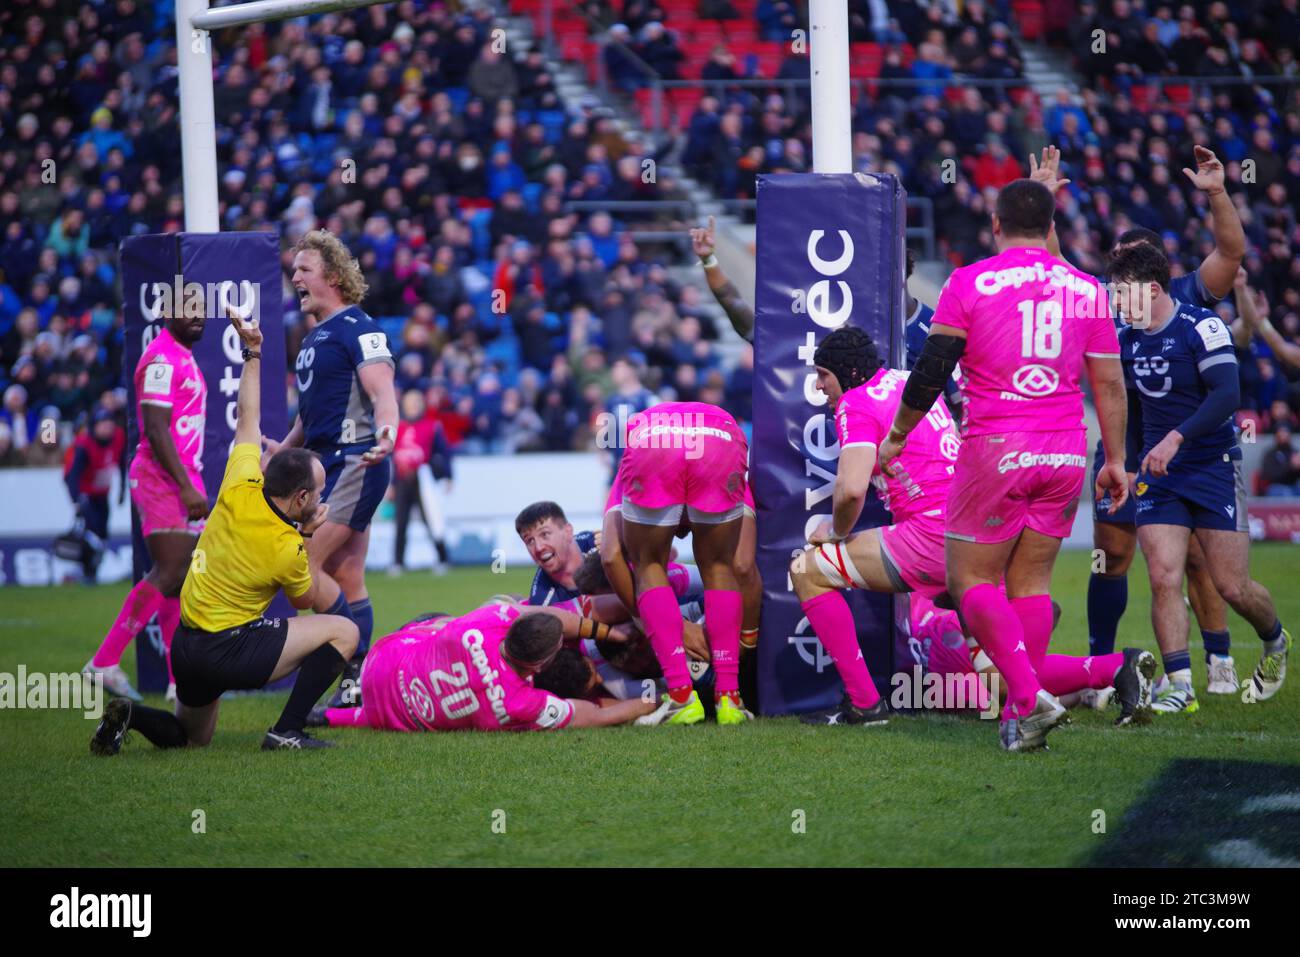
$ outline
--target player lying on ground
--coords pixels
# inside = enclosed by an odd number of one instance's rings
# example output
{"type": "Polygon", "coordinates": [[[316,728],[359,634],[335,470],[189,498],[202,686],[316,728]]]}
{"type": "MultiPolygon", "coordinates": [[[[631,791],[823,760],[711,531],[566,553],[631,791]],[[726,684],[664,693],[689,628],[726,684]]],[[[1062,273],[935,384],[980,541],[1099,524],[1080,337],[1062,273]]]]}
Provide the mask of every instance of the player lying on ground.
{"type": "Polygon", "coordinates": [[[693,534],[694,555],[703,580],[705,627],[714,673],[718,723],[725,725],[738,724],[752,717],[741,704],[738,685],[743,603],[733,565],[742,523],[748,451],[745,436],[731,416],[718,407],[703,403],[664,403],[629,418],[626,451],[621,464],[623,547],[634,569],[636,607],[669,686],[660,708],[641,723],[695,724],[705,717],[704,707],[692,685],[683,638],[682,615],[666,575],[674,538],[684,516],[693,534]]]}
{"type": "MultiPolygon", "coordinates": [[[[102,674],[105,687],[114,694],[141,701],[119,664],[126,647],[157,613],[168,660],[169,685],[173,685],[170,650],[179,617],[179,597],[195,544],[209,510],[202,477],[207,387],[192,350],[204,333],[205,315],[171,317],[144,351],[133,375],[141,435],[130,466],[130,490],[153,567],[130,591],[118,615],[91,660],[81,669],[85,675],[102,674]]],[[[168,700],[174,700],[174,687],[168,687],[168,700]]]]}
{"type": "Polygon", "coordinates": [[[561,507],[556,502],[540,501],[529,505],[517,515],[515,523],[516,531],[537,568],[528,594],[528,604],[540,607],[552,606],[578,612],[580,593],[574,583],[574,575],[585,554],[597,549],[597,535],[591,531],[575,532],[561,507]]]}
{"type": "MultiPolygon", "coordinates": [[[[910,374],[884,368],[869,335],[854,328],[841,328],[826,336],[813,356],[819,385],[832,408],[840,453],[833,497],[833,515],[809,537],[811,547],[792,561],[791,578],[803,610],[834,661],[847,690],[840,705],[802,717],[807,724],[884,724],[889,710],[874,687],[857,640],[856,625],[841,590],[854,587],[887,593],[912,592],[914,602],[931,602],[945,593],[944,520],[961,442],[943,404],[936,403],[910,438],[893,469],[882,473],[876,454],[902,399],[910,374]],[[889,526],[852,533],[873,484],[895,521],[889,526]]],[[[1144,719],[1154,661],[1135,650],[1128,665],[1134,694],[1125,698],[1120,723],[1144,719]]],[[[1035,646],[1030,663],[1043,684],[1078,691],[1066,676],[1079,677],[1076,668],[1047,653],[1047,639],[1035,646]]]]}
{"type": "MultiPolygon", "coordinates": [[[[1122,710],[1116,724],[1145,723],[1150,720],[1151,680],[1157,663],[1149,652],[1130,647],[1121,652],[1093,656],[1045,655],[1035,670],[1043,687],[1068,708],[1087,706],[1104,711],[1114,696],[1119,702],[1122,710]]],[[[985,712],[991,704],[986,695],[994,676],[998,676],[997,687],[1001,702],[1005,702],[1006,688],[990,659],[963,630],[958,613],[941,608],[924,595],[917,593],[910,595],[910,625],[925,672],[943,676],[945,689],[953,687],[969,691],[973,682],[975,694],[963,694],[967,707],[985,712]],[[971,681],[978,675],[983,681],[971,681]]],[[[1053,631],[1060,616],[1060,607],[1053,602],[1053,631]]],[[[952,702],[944,701],[943,707],[957,706],[952,702]]]]}
{"type": "Polygon", "coordinates": [[[295,364],[299,415],[281,443],[267,438],[264,462],[281,447],[303,447],[317,454],[327,471],[324,499],[330,508],[328,521],[306,546],[314,563],[341,587],[345,601],[337,607],[320,607],[315,610],[349,616],[358,626],[361,640],[333,699],[340,704],[353,687],[370,643],[374,616],[365,580],[365,567],[371,518],[388,490],[392,470],[390,457],[396,437],[398,416],[393,360],[385,334],[359,305],[368,290],[359,265],[339,239],[323,229],[306,233],[294,247],[292,284],[299,298],[299,309],[315,323],[299,348],[295,364]]]}
{"type": "Polygon", "coordinates": [[[326,474],[317,456],[303,449],[285,448],[271,457],[264,475],[258,465],[261,452],[260,415],[261,332],[236,318],[231,319],[244,347],[233,445],[214,510],[196,546],[196,558],[181,592],[180,622],[172,648],[178,698],[175,715],[116,697],[108,705],[91,742],[92,754],[116,755],[127,730],[137,730],[158,747],[205,746],[210,742],[216,726],[221,695],[229,690],[255,690],[298,671],[298,676],[280,718],[263,739],[263,750],[330,746],[304,732],[306,718],[318,698],[327,691],[357,647],[358,627],[346,617],[325,614],[291,618],[264,618],[266,607],[281,588],[296,609],[328,606],[343,601],[337,586],[310,561],[303,542],[322,526],[329,509],[320,502],[326,474]]]}
{"type": "Polygon", "coordinates": [[[1094,390],[1106,459],[1097,482],[1121,506],[1128,490],[1123,465],[1125,401],[1116,334],[1101,284],[1053,257],[1044,247],[1053,228],[1054,200],[1043,184],[1019,179],[1000,190],[991,226],[999,254],[953,272],[942,292],[921,358],[909,377],[891,429],[880,448],[881,465],[888,473],[912,432],[930,412],[960,358],[963,368],[967,428],[956,463],[945,527],[947,588],[963,619],[1008,685],[1008,702],[999,731],[1002,748],[1019,752],[1043,746],[1047,733],[1065,717],[1065,710],[1040,684],[1032,663],[1043,655],[1051,636],[1051,574],[1060,545],[1071,529],[1086,470],[1086,432],[1080,380],[1085,368],[1094,390]],[[1006,596],[997,588],[1005,580],[1006,596]]]}
{"type": "MultiPolygon", "coordinates": [[[[1196,271],[1170,280],[1170,296],[1177,301],[1210,309],[1230,291],[1246,249],[1246,238],[1237,210],[1226,190],[1225,168],[1212,151],[1200,146],[1194,148],[1197,170],[1183,169],[1195,187],[1205,193],[1211,210],[1215,246],[1196,271]]],[[[1131,494],[1121,509],[1111,511],[1109,495],[1094,495],[1094,545],[1102,554],[1102,566],[1090,573],[1087,609],[1091,652],[1102,655],[1114,650],[1118,627],[1128,601],[1127,574],[1137,547],[1136,500],[1131,494]]],[[[1190,540],[1186,572],[1188,597],[1202,636],[1209,676],[1207,691],[1218,694],[1231,694],[1238,688],[1225,603],[1215,588],[1197,539],[1190,540]]],[[[1041,163],[1030,157],[1031,177],[1055,192],[1071,181],[1059,177],[1060,152],[1053,145],[1043,150],[1041,163]]],[[[1137,244],[1146,244],[1163,253],[1163,240],[1154,230],[1133,227],[1118,236],[1112,255],[1137,244]]],[[[1056,233],[1049,236],[1048,250],[1064,260],[1056,233]]],[[[1099,446],[1094,455],[1094,482],[1104,456],[1099,446]]]]}
{"type": "Polygon", "coordinates": [[[624,724],[656,710],[654,699],[637,697],[603,706],[581,697],[563,698],[534,686],[534,676],[548,667],[560,653],[566,638],[579,634],[579,616],[561,609],[496,602],[458,618],[440,617],[410,623],[377,643],[368,655],[361,677],[361,707],[327,709],[321,717],[330,727],[349,726],[401,731],[487,731],[556,730],[566,727],[592,727],[624,724]]]}
{"type": "Polygon", "coordinates": [[[1263,643],[1263,654],[1253,676],[1243,685],[1242,702],[1253,703],[1271,698],[1283,685],[1291,636],[1282,627],[1269,592],[1249,576],[1249,531],[1241,456],[1232,422],[1240,400],[1237,362],[1229,328],[1217,314],[1170,298],[1169,262],[1164,253],[1142,244],[1122,250],[1111,259],[1110,271],[1126,326],[1119,336],[1130,400],[1128,436],[1130,470],[1136,470],[1137,530],[1151,580],[1153,625],[1168,681],[1154,707],[1158,713],[1194,712],[1198,707],[1193,689],[1187,639],[1187,611],[1182,599],[1181,582],[1190,537],[1199,539],[1214,586],[1226,602],[1253,626],[1263,643]]]}

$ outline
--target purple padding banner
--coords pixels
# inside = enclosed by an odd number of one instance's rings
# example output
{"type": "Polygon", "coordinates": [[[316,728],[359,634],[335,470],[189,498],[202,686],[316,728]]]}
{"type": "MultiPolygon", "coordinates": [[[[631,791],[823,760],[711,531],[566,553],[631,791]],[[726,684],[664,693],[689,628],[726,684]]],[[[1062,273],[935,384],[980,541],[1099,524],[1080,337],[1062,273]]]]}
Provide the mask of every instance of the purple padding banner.
{"type": "MultiPolygon", "coordinates": [[[[788,567],[817,521],[830,514],[839,447],[823,394],[816,389],[813,353],[822,336],[847,323],[868,332],[891,365],[901,368],[904,355],[903,311],[905,194],[896,178],[888,175],[775,174],[758,178],[754,431],[750,476],[757,507],[758,563],[764,586],[759,654],[759,704],[764,715],[798,713],[837,702],[843,689],[833,664],[813,632],[790,586],[788,567]]],[[[885,694],[892,674],[895,635],[893,599],[854,590],[848,597],[858,625],[858,639],[874,679],[885,694]]],[[[889,514],[874,496],[869,498],[858,528],[888,524],[889,514]]]]}
{"type": "MultiPolygon", "coordinates": [[[[279,235],[271,232],[210,234],[182,233],[133,237],[123,241],[120,250],[125,329],[124,374],[130,395],[128,455],[133,455],[139,436],[133,374],[142,354],[174,309],[202,309],[208,322],[194,353],[208,386],[203,459],[203,479],[210,503],[215,501],[234,434],[238,381],[243,363],[238,339],[223,308],[228,302],[244,316],[259,320],[264,336],[262,369],[261,424],[263,433],[278,438],[287,432],[286,364],[279,235]]],[[[167,679],[161,634],[155,618],[137,642],[138,686],[142,691],[165,691],[167,679]]],[[[136,581],[151,567],[133,508],[136,581]]],[[[270,613],[281,616],[292,615],[293,609],[281,595],[271,605],[270,613]]]]}

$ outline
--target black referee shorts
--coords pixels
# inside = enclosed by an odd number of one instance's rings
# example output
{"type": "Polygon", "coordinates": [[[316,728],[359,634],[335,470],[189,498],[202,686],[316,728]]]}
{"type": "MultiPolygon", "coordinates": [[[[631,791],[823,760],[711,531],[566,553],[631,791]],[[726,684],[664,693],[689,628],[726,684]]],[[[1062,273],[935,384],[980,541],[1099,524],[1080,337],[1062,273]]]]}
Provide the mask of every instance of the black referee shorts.
{"type": "Polygon", "coordinates": [[[196,708],[207,706],[228,690],[254,690],[262,688],[269,682],[282,653],[287,637],[289,618],[258,618],[244,625],[216,632],[209,632],[189,627],[182,622],[176,627],[171,650],[171,659],[178,700],[186,706],[196,708]]]}

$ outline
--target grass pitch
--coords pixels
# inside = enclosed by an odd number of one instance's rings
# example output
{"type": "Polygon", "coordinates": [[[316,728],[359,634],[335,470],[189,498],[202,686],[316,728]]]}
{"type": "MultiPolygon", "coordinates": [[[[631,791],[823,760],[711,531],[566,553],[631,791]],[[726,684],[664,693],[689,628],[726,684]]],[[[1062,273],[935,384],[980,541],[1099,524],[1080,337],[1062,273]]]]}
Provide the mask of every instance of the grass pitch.
{"type": "MultiPolygon", "coordinates": [[[[1199,714],[1158,718],[1150,728],[1112,729],[1112,715],[1076,711],[1073,725],[1053,734],[1050,753],[1010,756],[999,751],[994,722],[930,715],[896,718],[886,728],[810,728],[792,719],[763,719],[745,727],[627,728],[540,734],[390,734],[354,729],[323,731],[342,746],[322,753],[262,753],[259,740],[282,706],[284,695],[246,695],[224,702],[213,746],[201,751],[161,752],[133,733],[116,759],[93,759],[87,747],[94,724],[75,711],[0,711],[0,767],[6,786],[0,818],[5,864],[24,866],[560,865],[1027,866],[1102,863],[1278,863],[1300,859],[1295,812],[1233,814],[1248,796],[1295,790],[1300,780],[1300,672],[1276,699],[1251,707],[1233,698],[1202,695],[1199,714]],[[1163,799],[1189,813],[1168,815],[1154,837],[1140,818],[1163,799]],[[1192,812],[1202,798],[1219,802],[1212,827],[1192,812]],[[1142,859],[1124,859],[1126,840],[1142,830],[1142,859]],[[1239,857],[1219,862],[1214,847],[1229,840],[1239,857]],[[1254,841],[1259,859],[1241,849],[1254,841]]],[[[77,671],[119,608],[126,587],[4,589],[0,615],[0,673],[77,671]]],[[[493,575],[484,570],[371,578],[377,635],[428,608],[466,610],[491,593],[526,588],[526,572],[493,575]]],[[[1053,593],[1065,610],[1052,649],[1074,654],[1086,651],[1087,552],[1062,555],[1053,593]]],[[[1253,572],[1273,593],[1285,624],[1300,627],[1296,548],[1272,544],[1253,549],[1253,572]]],[[[1120,644],[1154,648],[1144,564],[1135,562],[1120,644]]],[[[1246,678],[1257,661],[1259,641],[1235,615],[1231,621],[1239,675],[1246,678]]],[[[1206,680],[1198,642],[1193,642],[1198,689],[1206,680]]]]}

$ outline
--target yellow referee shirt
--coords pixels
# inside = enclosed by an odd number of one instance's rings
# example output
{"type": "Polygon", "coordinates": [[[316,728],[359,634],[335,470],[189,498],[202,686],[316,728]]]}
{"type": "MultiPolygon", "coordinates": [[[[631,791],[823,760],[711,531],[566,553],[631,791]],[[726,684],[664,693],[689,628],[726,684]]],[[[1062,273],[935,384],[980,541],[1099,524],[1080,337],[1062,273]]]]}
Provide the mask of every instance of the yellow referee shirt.
{"type": "Polygon", "coordinates": [[[259,444],[243,443],[233,447],[216,503],[198,541],[181,593],[181,621],[189,627],[211,632],[237,627],[259,618],[281,587],[290,598],[304,594],[312,584],[303,538],[293,524],[275,509],[265,495],[259,444]]]}

